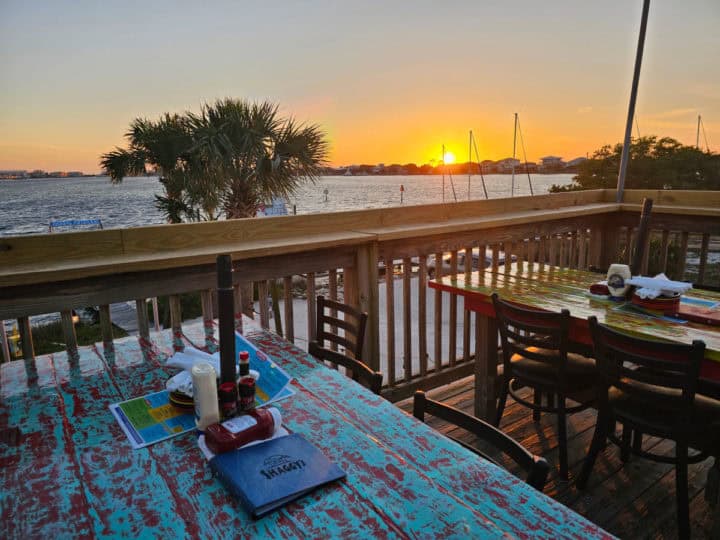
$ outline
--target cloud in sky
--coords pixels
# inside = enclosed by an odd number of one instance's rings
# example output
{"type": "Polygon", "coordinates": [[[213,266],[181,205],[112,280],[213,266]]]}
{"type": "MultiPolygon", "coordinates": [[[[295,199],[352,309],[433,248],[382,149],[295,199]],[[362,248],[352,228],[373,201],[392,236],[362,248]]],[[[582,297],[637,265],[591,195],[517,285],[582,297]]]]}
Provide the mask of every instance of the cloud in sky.
{"type": "Polygon", "coordinates": [[[578,114],[587,114],[592,112],[593,111],[593,107],[591,106],[584,106],[577,109],[577,111],[578,114]]]}

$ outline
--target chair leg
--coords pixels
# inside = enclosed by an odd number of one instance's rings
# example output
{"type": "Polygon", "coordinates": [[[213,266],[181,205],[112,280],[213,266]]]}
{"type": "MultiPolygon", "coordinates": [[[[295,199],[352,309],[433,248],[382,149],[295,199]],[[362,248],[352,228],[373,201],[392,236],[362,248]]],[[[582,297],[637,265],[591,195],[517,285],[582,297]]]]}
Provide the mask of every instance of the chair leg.
{"type": "Polygon", "coordinates": [[[631,440],[632,430],[629,425],[623,423],[621,443],[621,459],[622,463],[626,463],[630,460],[631,446],[631,440]]]}
{"type": "Polygon", "coordinates": [[[567,444],[567,431],[565,407],[565,396],[558,394],[557,395],[558,435],[559,457],[559,475],[562,480],[568,480],[568,467],[567,444]]]}
{"type": "Polygon", "coordinates": [[[495,427],[499,427],[504,411],[509,390],[509,379],[504,379],[502,388],[500,394],[497,408],[497,412],[495,422],[495,427]]]}
{"type": "MultiPolygon", "coordinates": [[[[534,391],[534,405],[540,406],[542,402],[542,392],[536,388],[534,391]]],[[[533,419],[536,423],[541,419],[541,414],[540,410],[533,410],[533,419]]]]}
{"type": "Polygon", "coordinates": [[[597,418],[596,425],[591,444],[576,483],[579,489],[585,489],[589,477],[598,455],[605,445],[607,434],[608,420],[601,410],[597,418]]]}
{"type": "Polygon", "coordinates": [[[690,538],[689,508],[688,485],[688,448],[687,444],[678,442],[676,445],[676,486],[678,538],[682,539],[690,538]]]}
{"type": "Polygon", "coordinates": [[[639,454],[642,450],[643,433],[636,429],[633,431],[632,446],[634,453],[639,454]]]}

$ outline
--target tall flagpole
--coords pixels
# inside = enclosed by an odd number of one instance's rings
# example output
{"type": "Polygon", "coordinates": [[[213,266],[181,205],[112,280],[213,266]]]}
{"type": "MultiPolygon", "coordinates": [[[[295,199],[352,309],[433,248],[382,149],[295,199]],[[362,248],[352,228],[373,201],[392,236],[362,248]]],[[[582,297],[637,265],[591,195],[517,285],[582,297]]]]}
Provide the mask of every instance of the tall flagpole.
{"type": "Polygon", "coordinates": [[[629,149],[630,145],[633,119],[635,114],[635,107],[644,46],[650,0],[643,0],[643,6],[640,30],[636,55],[633,79],[629,104],[624,141],[623,145],[617,185],[616,198],[616,202],[620,203],[623,199],[623,194],[629,155],[629,149]]]}

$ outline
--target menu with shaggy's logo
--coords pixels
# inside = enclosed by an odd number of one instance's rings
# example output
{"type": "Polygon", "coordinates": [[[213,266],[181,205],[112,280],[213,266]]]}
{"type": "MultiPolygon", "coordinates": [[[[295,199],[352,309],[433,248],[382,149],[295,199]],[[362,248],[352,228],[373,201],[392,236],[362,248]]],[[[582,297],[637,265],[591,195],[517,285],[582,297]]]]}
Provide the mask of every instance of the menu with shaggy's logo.
{"type": "Polygon", "coordinates": [[[238,498],[253,517],[258,518],[306,494],[322,485],[346,477],[345,472],[332,462],[317,448],[299,434],[293,434],[217,455],[210,460],[210,466],[229,490],[238,498]]]}

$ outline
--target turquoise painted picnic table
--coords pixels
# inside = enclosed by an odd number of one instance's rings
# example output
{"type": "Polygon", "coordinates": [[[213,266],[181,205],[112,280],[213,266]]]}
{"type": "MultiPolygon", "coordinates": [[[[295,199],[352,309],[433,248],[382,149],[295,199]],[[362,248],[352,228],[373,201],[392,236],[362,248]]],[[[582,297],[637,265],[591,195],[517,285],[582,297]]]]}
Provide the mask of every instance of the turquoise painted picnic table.
{"type": "MultiPolygon", "coordinates": [[[[293,377],[294,396],[279,403],[287,429],[302,434],[347,472],[347,479],[324,487],[259,520],[253,520],[214,476],[197,447],[196,434],[189,432],[135,451],[107,408],[113,403],[163,389],[167,379],[177,371],[164,366],[179,338],[166,332],[153,334],[151,343],[132,337],[116,340],[113,346],[83,347],[75,359],[62,352],[39,357],[33,364],[16,361],[0,366],[0,427],[6,435],[12,427],[22,432],[16,441],[6,436],[0,444],[0,469],[2,476],[0,503],[4,538],[130,537],[135,538],[384,538],[491,538],[506,537],[561,538],[610,538],[603,530],[494,465],[483,460],[341,374],[318,363],[299,348],[270,333],[246,324],[245,335],[293,377]]],[[[208,330],[196,324],[186,328],[182,340],[202,343],[208,330]]]]}
{"type": "MultiPolygon", "coordinates": [[[[706,342],[706,355],[701,370],[700,392],[720,399],[720,327],[676,320],[641,312],[629,305],[589,294],[590,285],[604,279],[603,275],[581,270],[569,269],[534,263],[514,263],[505,267],[445,276],[429,282],[429,287],[464,297],[464,307],[477,313],[478,345],[475,366],[475,415],[484,418],[494,419],[496,403],[495,381],[497,373],[497,327],[491,296],[495,291],[503,299],[522,305],[557,312],[567,308],[571,316],[570,335],[571,345],[579,352],[592,356],[591,343],[587,319],[595,315],[600,322],[616,329],[646,338],[687,343],[697,340],[706,342]]],[[[693,289],[686,295],[720,303],[720,293],[693,289]]]]}

